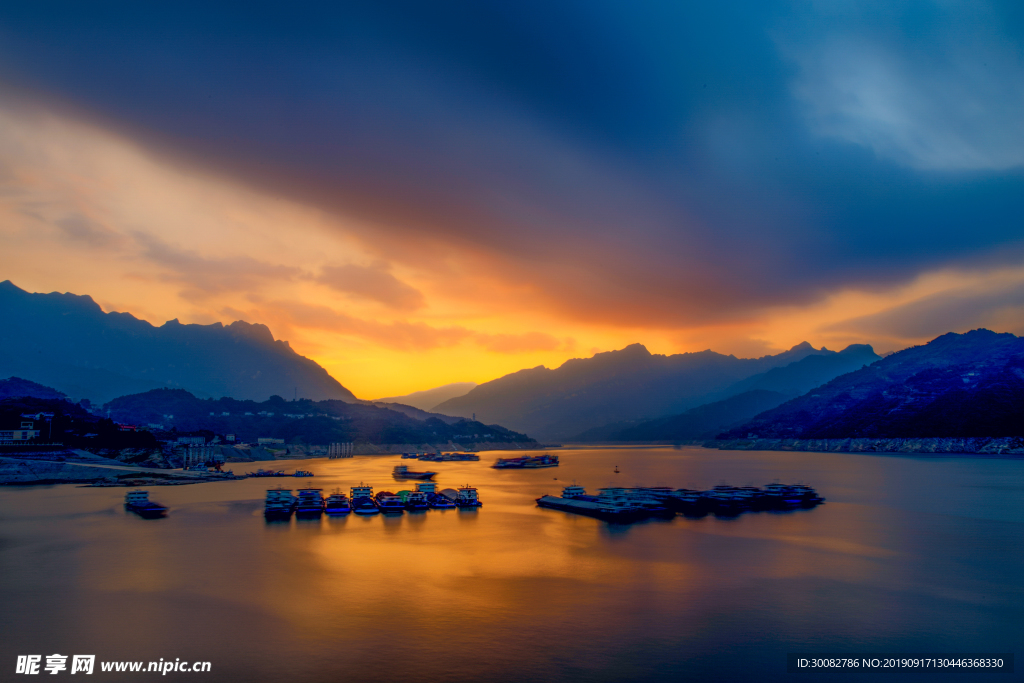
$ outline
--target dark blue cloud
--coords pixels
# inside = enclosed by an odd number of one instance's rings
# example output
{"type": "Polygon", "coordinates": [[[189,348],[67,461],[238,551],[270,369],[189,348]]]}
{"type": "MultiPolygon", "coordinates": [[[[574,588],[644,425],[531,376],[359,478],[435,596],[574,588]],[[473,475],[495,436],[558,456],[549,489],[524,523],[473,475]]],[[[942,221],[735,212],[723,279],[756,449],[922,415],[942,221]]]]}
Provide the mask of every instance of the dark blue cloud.
{"type": "Polygon", "coordinates": [[[672,324],[737,315],[763,305],[806,302],[843,286],[879,287],[906,280],[926,269],[965,262],[1019,262],[1020,215],[1024,215],[1024,132],[1015,103],[1024,101],[1020,7],[1014,4],[904,2],[821,6],[816,3],[549,3],[374,3],[305,7],[179,5],[175,7],[27,3],[0,11],[0,78],[10,90],[116,129],[170,155],[336,211],[368,217],[400,240],[450,240],[503,259],[510,277],[522,272],[550,292],[551,305],[585,317],[672,324]]]}

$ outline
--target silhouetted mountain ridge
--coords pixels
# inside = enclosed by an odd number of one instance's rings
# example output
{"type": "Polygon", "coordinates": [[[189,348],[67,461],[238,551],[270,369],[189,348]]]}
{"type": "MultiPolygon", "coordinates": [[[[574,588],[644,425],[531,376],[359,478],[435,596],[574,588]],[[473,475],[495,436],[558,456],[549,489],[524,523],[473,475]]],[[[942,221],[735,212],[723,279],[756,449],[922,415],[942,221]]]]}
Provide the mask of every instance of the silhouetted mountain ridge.
{"type": "Polygon", "coordinates": [[[1024,339],[981,329],[962,334],[947,333],[924,345],[903,350],[862,369],[837,378],[807,394],[756,416],[750,421],[721,435],[720,438],[801,438],[806,439],[875,437],[896,438],[1024,436],[1024,339]]]}
{"type": "Polygon", "coordinates": [[[540,366],[519,371],[480,385],[464,396],[449,400],[435,407],[436,412],[467,417],[474,413],[483,421],[501,423],[543,439],[566,439],[596,427],[626,420],[644,419],[682,411],[717,398],[732,385],[753,375],[815,355],[835,356],[837,352],[815,349],[805,342],[779,354],[755,359],[741,359],[707,350],[699,352],[670,355],[652,354],[641,344],[633,344],[619,350],[596,354],[592,358],[568,360],[555,370],[540,366]]]}
{"type": "Polygon", "coordinates": [[[869,345],[852,345],[837,353],[807,356],[798,361],[754,375],[732,385],[721,393],[728,398],[703,404],[678,415],[671,415],[636,424],[620,425],[618,429],[600,428],[583,434],[572,440],[629,441],[685,441],[711,438],[720,431],[744,422],[758,414],[841,375],[861,368],[880,359],[869,345]]]}
{"type": "Polygon", "coordinates": [[[176,319],[157,327],[128,313],[104,313],[91,297],[57,293],[41,294],[29,293],[6,281],[0,283],[0,308],[7,322],[0,330],[0,376],[16,375],[49,385],[71,396],[105,402],[111,398],[159,387],[181,387],[202,396],[264,400],[274,394],[320,399],[358,400],[314,361],[296,354],[285,341],[276,340],[267,326],[237,321],[225,326],[218,322],[210,325],[182,324],[176,319]]]}
{"type": "Polygon", "coordinates": [[[313,401],[306,399],[287,401],[276,395],[263,402],[227,398],[201,399],[182,389],[158,389],[138,394],[116,398],[104,406],[113,420],[143,425],[156,424],[167,430],[212,432],[220,434],[235,433],[240,440],[253,441],[260,437],[282,438],[289,442],[320,444],[343,442],[393,444],[443,443],[453,441],[534,443],[533,439],[497,425],[485,425],[476,421],[447,418],[417,411],[424,419],[419,419],[395,410],[361,403],[348,403],[338,400],[313,401]]]}
{"type": "Polygon", "coordinates": [[[474,382],[459,382],[448,384],[430,389],[414,392],[405,395],[372,399],[372,403],[392,404],[396,403],[414,407],[426,411],[431,411],[436,406],[452,398],[463,396],[478,385],[474,382]]]}

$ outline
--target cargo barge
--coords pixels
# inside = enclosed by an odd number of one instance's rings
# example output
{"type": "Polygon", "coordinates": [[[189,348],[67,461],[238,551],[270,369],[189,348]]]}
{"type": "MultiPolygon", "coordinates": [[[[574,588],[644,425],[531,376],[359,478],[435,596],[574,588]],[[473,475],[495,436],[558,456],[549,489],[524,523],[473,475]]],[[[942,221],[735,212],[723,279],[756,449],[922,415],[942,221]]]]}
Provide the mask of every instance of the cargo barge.
{"type": "Polygon", "coordinates": [[[407,465],[396,465],[393,470],[392,475],[395,479],[397,479],[431,480],[437,473],[435,472],[425,471],[421,472],[415,471],[410,471],[407,465]]]}
{"type": "Polygon", "coordinates": [[[533,469],[559,466],[559,456],[555,455],[546,454],[538,456],[526,456],[511,458],[499,458],[491,467],[497,469],[533,469]]]}
{"type": "Polygon", "coordinates": [[[594,517],[608,522],[627,523],[641,520],[651,516],[655,513],[645,508],[638,502],[630,498],[626,489],[617,487],[599,488],[599,496],[592,496],[587,494],[584,487],[574,484],[563,488],[562,497],[546,495],[536,500],[538,506],[594,517]]]}
{"type": "Polygon", "coordinates": [[[155,502],[148,500],[149,491],[136,489],[127,493],[125,497],[124,506],[126,510],[133,512],[141,517],[151,519],[160,518],[165,516],[168,508],[155,502]]]}

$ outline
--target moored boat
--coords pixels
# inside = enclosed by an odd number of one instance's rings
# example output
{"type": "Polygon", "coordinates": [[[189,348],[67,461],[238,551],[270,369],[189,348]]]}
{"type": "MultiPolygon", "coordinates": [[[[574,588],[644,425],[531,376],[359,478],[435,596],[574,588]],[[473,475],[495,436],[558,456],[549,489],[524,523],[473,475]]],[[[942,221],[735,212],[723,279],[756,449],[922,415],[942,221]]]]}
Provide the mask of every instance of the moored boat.
{"type": "Polygon", "coordinates": [[[373,491],[371,486],[361,483],[357,486],[353,486],[350,490],[352,511],[356,514],[361,515],[374,515],[380,512],[373,498],[373,491]]]}
{"type": "MultiPolygon", "coordinates": [[[[454,499],[441,494],[437,492],[437,483],[431,481],[417,482],[415,492],[423,494],[430,508],[435,509],[450,509],[455,507],[454,499]]],[[[456,498],[458,492],[453,492],[456,498]]]]}
{"type": "Polygon", "coordinates": [[[457,496],[454,502],[457,507],[462,508],[475,508],[482,507],[482,504],[478,497],[478,492],[476,488],[467,485],[457,489],[457,496]]]}
{"type": "Polygon", "coordinates": [[[295,513],[297,518],[309,518],[321,516],[324,510],[324,501],[322,495],[322,489],[316,488],[307,488],[298,490],[298,499],[295,508],[295,513]]]}
{"type": "Polygon", "coordinates": [[[429,501],[426,493],[419,491],[411,491],[404,499],[404,504],[406,509],[412,511],[420,511],[429,509],[430,507],[429,501]]]}
{"type": "Polygon", "coordinates": [[[400,514],[404,512],[405,506],[400,497],[389,491],[383,491],[375,495],[375,501],[380,512],[387,514],[400,514]]]}
{"type": "Polygon", "coordinates": [[[614,487],[600,489],[599,496],[588,495],[584,487],[574,484],[563,488],[562,497],[546,495],[536,500],[539,506],[585,515],[611,522],[626,523],[636,521],[651,516],[652,512],[630,499],[626,489],[614,487]]]}
{"type": "Polygon", "coordinates": [[[295,506],[296,500],[290,489],[276,488],[278,489],[268,489],[265,503],[264,514],[265,518],[269,520],[279,520],[290,519],[295,506]]]}
{"type": "Polygon", "coordinates": [[[336,516],[350,513],[352,511],[351,504],[347,496],[339,490],[337,488],[327,499],[324,505],[324,509],[327,514],[336,516]]]}

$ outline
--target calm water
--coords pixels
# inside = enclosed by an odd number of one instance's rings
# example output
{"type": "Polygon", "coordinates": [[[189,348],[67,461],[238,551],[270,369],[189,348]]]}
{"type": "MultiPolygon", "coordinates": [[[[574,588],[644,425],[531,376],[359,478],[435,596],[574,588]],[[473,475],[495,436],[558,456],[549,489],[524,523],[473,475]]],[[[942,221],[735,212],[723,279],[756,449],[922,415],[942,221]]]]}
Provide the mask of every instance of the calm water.
{"type": "MultiPolygon", "coordinates": [[[[172,508],[164,520],[142,520],[121,508],[125,489],[66,486],[0,489],[0,613],[2,668],[13,676],[16,654],[96,654],[99,660],[208,659],[213,672],[167,676],[220,681],[428,681],[891,680],[880,674],[786,674],[785,654],[796,651],[1015,652],[1024,637],[1024,462],[1015,459],[909,458],[817,453],[721,452],[692,448],[564,451],[561,468],[502,472],[488,467],[500,453],[484,453],[480,463],[415,463],[438,471],[440,488],[469,484],[479,487],[483,509],[269,524],[261,516],[265,489],[280,482],[334,489],[366,481],[379,490],[398,490],[389,473],[399,456],[293,462],[316,473],[316,479],[255,480],[151,489],[151,498],[172,508]],[[535,506],[534,499],[575,480],[592,490],[610,483],[707,487],[722,483],[763,485],[773,480],[810,482],[828,501],[810,512],[745,514],[733,520],[677,518],[622,527],[535,506]]],[[[1022,675],[957,673],[906,677],[927,680],[1019,680],[1022,675]]],[[[97,674],[94,680],[152,678],[155,674],[97,674]]],[[[288,463],[233,464],[236,472],[288,463]]]]}

